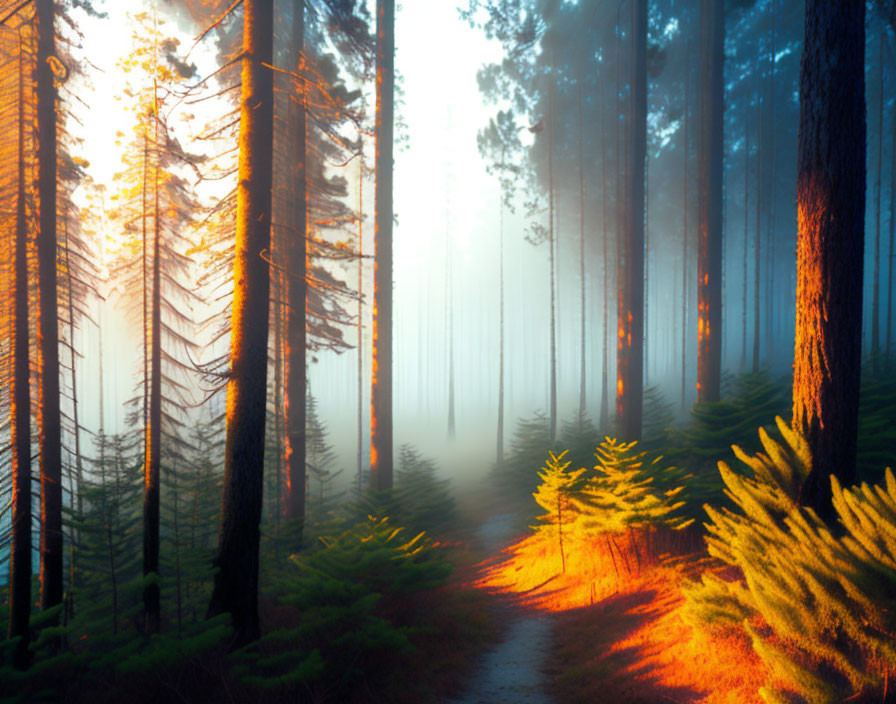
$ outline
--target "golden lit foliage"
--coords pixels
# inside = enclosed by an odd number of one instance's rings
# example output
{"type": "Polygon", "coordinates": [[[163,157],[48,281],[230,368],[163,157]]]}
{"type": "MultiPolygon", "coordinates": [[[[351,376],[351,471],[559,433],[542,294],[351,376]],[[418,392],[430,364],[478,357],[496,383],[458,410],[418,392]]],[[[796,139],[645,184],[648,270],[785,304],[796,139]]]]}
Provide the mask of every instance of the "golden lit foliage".
{"type": "Polygon", "coordinates": [[[751,638],[754,649],[767,665],[769,677],[761,692],[768,702],[803,701],[822,704],[861,694],[879,696],[896,667],[896,625],[892,614],[896,613],[896,480],[888,469],[885,486],[843,488],[832,478],[834,505],[846,533],[841,537],[832,533],[813,511],[797,504],[803,479],[810,473],[811,461],[806,440],[777,418],[783,445],[760,430],[764,452],[750,458],[735,447],[738,456],[752,471],[752,476],[737,475],[723,462],[719,468],[736,510],[706,508],[710,518],[708,544],[710,554],[741,571],[743,580],[727,581],[712,573],[705,573],[700,581],[686,586],[687,616],[693,623],[738,625],[751,638]]]}

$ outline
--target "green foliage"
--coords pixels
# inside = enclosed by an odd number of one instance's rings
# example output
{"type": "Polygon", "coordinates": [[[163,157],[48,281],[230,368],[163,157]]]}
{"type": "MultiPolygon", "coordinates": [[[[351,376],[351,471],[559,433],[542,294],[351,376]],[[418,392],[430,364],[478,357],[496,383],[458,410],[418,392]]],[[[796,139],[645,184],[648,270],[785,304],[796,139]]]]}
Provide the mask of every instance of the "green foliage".
{"type": "Polygon", "coordinates": [[[724,501],[723,487],[716,469],[717,460],[729,457],[732,445],[743,447],[748,453],[760,450],[756,442],[755,431],[765,419],[790,413],[790,380],[773,380],[766,371],[738,375],[729,384],[730,391],[720,402],[695,404],[691,410],[691,422],[684,427],[670,431],[666,456],[669,461],[690,475],[687,480],[687,511],[694,516],[699,515],[701,506],[706,503],[718,505],[724,501]]]}
{"type": "Polygon", "coordinates": [[[656,385],[645,387],[643,395],[642,435],[640,447],[646,450],[656,450],[668,444],[668,437],[672,426],[675,420],[675,414],[672,403],[667,400],[660,387],[656,385]]]}
{"type": "Polygon", "coordinates": [[[388,519],[368,518],[334,537],[321,539],[322,549],[290,557],[292,569],[281,574],[274,587],[281,604],[297,607],[302,622],[295,628],[277,630],[234,655],[235,671],[245,683],[271,690],[292,687],[299,683],[331,688],[331,695],[346,691],[360,680],[369,682],[386,676],[385,662],[396,654],[410,650],[413,629],[390,616],[404,597],[444,584],[451,568],[422,532],[407,540],[402,528],[392,526],[388,519]]]}
{"type": "Polygon", "coordinates": [[[832,476],[833,504],[846,534],[837,537],[813,512],[797,503],[802,483],[812,466],[807,442],[778,417],[777,428],[784,441],[778,442],[760,429],[760,439],[765,452],[751,456],[735,447],[736,456],[750,469],[750,476],[738,475],[723,462],[718,465],[734,509],[705,507],[710,519],[707,542],[710,554],[741,571],[744,579],[728,583],[712,572],[703,574],[701,581],[686,586],[687,616],[697,624],[727,624],[741,627],[767,666],[771,677],[761,692],[767,701],[798,701],[827,704],[860,695],[880,697],[889,675],[896,672],[896,547],[896,480],[888,469],[885,484],[842,489],[832,476]],[[784,689],[775,688],[774,681],[784,684],[784,689]]]}
{"type": "Polygon", "coordinates": [[[403,526],[414,532],[426,531],[431,534],[442,535],[455,524],[457,517],[455,501],[450,489],[450,480],[438,478],[435,461],[424,457],[412,446],[407,444],[400,447],[399,462],[393,490],[383,492],[369,492],[347,509],[349,520],[358,521],[369,515],[381,518],[388,517],[394,524],[403,526]]]}
{"type": "Polygon", "coordinates": [[[862,368],[862,384],[860,396],[857,459],[857,476],[860,481],[879,482],[882,478],[882,468],[896,465],[896,397],[896,373],[872,375],[870,368],[862,368]]]}

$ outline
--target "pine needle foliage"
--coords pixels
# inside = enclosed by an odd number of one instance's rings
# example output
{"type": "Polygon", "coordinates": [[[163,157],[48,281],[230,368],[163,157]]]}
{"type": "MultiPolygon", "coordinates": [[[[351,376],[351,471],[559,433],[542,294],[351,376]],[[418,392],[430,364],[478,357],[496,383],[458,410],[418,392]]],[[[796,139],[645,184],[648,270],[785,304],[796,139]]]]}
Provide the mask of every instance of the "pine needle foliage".
{"type": "Polygon", "coordinates": [[[884,484],[843,489],[832,476],[833,504],[845,533],[836,536],[813,512],[798,503],[800,488],[812,465],[807,443],[779,417],[776,426],[783,440],[778,442],[762,429],[759,436],[764,452],[748,455],[735,446],[736,455],[751,471],[745,476],[735,473],[722,461],[718,467],[734,509],[705,507],[709,518],[707,543],[710,554],[741,571],[742,580],[726,581],[712,571],[685,587],[687,619],[706,628],[724,624],[742,629],[768,668],[769,678],[761,693],[768,702],[803,702],[829,704],[847,699],[878,700],[886,693],[887,682],[896,671],[896,481],[888,468],[884,484]]]}
{"type": "Polygon", "coordinates": [[[386,663],[398,653],[410,650],[414,630],[391,616],[397,602],[410,594],[435,588],[445,582],[451,569],[434,545],[422,532],[408,539],[403,528],[393,526],[389,519],[369,517],[333,537],[320,538],[322,549],[292,556],[288,567],[275,582],[273,589],[280,603],[298,608],[302,620],[296,628],[276,630],[234,655],[234,672],[245,682],[261,689],[289,693],[298,685],[336,702],[362,679],[369,686],[384,676],[386,663]]]}
{"type": "Polygon", "coordinates": [[[347,514],[349,521],[358,521],[369,515],[381,518],[389,518],[394,524],[404,526],[407,530],[415,532],[425,531],[431,535],[441,536],[454,527],[457,517],[456,504],[450,488],[450,480],[438,478],[438,468],[434,460],[424,457],[413,445],[405,444],[399,449],[399,463],[392,490],[383,492],[369,492],[357,502],[348,506],[347,514]]]}
{"type": "Polygon", "coordinates": [[[565,451],[557,455],[549,451],[549,457],[539,475],[543,482],[533,494],[535,501],[548,512],[538,517],[540,524],[532,529],[547,536],[556,535],[561,558],[562,572],[566,571],[563,537],[564,526],[570,527],[580,518],[573,497],[579,488],[579,479],[586,469],[568,470],[572,460],[563,461],[568,452],[565,451]]]}

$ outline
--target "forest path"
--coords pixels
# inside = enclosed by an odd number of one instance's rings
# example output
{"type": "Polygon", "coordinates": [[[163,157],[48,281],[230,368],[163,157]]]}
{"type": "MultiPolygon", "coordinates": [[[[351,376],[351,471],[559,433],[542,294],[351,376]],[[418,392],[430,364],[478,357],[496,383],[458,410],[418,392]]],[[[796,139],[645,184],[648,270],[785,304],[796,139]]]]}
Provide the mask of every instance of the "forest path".
{"type": "MultiPolygon", "coordinates": [[[[444,704],[551,704],[552,700],[546,692],[544,667],[549,657],[552,643],[553,618],[551,613],[524,609],[508,596],[495,595],[494,615],[506,628],[503,641],[484,654],[460,696],[449,700],[444,704]]],[[[502,513],[488,517],[475,533],[475,542],[491,556],[497,558],[502,550],[514,537],[515,513],[502,513]]]]}

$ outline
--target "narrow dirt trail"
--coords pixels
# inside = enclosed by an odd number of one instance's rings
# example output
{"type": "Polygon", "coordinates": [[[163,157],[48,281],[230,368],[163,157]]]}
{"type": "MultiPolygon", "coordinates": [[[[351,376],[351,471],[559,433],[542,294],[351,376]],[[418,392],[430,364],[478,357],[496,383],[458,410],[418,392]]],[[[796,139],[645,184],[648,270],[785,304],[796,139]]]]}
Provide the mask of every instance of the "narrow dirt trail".
{"type": "MultiPolygon", "coordinates": [[[[552,700],[546,693],[544,667],[549,658],[552,641],[553,616],[546,612],[527,610],[514,603],[510,597],[496,595],[495,617],[506,625],[505,639],[485,654],[459,697],[448,700],[444,704],[551,704],[552,700]]],[[[503,513],[491,516],[476,530],[475,539],[489,555],[497,556],[513,537],[514,514],[503,513]]]]}

